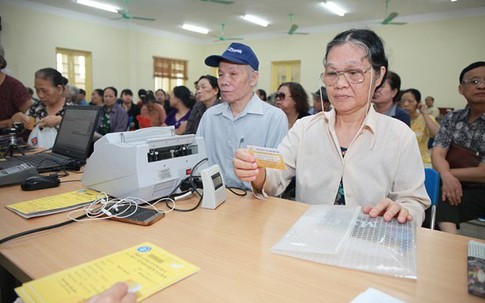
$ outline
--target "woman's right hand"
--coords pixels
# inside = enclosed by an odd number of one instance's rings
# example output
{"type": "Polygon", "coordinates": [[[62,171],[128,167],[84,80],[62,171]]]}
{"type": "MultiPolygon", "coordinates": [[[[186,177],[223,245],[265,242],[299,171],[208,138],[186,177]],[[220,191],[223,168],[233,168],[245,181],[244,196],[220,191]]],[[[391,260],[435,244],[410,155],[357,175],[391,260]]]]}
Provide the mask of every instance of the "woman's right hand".
{"type": "Polygon", "coordinates": [[[449,204],[456,206],[460,204],[463,193],[462,187],[460,181],[450,173],[441,175],[442,183],[442,201],[448,200],[449,204]]]}
{"type": "Polygon", "coordinates": [[[262,189],[266,176],[266,172],[264,168],[259,168],[256,162],[255,156],[249,153],[248,149],[238,149],[235,154],[233,161],[234,169],[236,175],[241,181],[246,182],[251,182],[253,189],[258,191],[262,189]]]}
{"type": "Polygon", "coordinates": [[[255,156],[249,153],[248,149],[238,149],[235,154],[233,161],[234,168],[236,176],[243,182],[251,182],[256,180],[257,176],[260,171],[257,165],[255,156]]]}

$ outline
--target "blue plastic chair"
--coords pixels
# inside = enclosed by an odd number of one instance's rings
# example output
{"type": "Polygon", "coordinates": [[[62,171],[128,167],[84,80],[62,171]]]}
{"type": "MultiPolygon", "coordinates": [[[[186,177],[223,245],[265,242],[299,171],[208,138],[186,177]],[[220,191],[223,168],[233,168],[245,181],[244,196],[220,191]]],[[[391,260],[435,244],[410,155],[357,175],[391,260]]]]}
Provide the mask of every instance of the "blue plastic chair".
{"type": "Polygon", "coordinates": [[[425,168],[425,184],[426,190],[430,198],[431,202],[431,219],[430,228],[434,230],[436,215],[436,210],[439,199],[440,185],[440,176],[438,172],[432,168],[425,168]]]}

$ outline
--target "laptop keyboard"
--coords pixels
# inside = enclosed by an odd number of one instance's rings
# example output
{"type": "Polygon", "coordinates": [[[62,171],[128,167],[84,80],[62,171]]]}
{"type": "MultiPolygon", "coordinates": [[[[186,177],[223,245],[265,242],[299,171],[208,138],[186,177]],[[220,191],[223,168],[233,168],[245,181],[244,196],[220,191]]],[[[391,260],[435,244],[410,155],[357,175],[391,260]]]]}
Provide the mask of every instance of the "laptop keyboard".
{"type": "Polygon", "coordinates": [[[46,154],[40,153],[38,154],[26,155],[18,157],[12,157],[8,158],[4,161],[0,161],[0,168],[6,168],[16,166],[25,163],[29,164],[35,167],[38,172],[47,172],[64,170],[71,161],[70,159],[66,159],[54,154],[46,154]]]}

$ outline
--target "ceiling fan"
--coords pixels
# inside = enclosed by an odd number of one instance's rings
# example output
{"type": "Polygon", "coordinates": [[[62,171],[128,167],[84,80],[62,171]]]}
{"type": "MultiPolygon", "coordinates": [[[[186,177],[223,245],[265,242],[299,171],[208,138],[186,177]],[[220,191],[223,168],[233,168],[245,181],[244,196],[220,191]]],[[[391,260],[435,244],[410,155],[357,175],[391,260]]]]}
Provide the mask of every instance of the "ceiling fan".
{"type": "Polygon", "coordinates": [[[294,14],[289,14],[290,22],[293,23],[291,26],[288,32],[289,35],[296,35],[294,34],[301,35],[306,35],[309,33],[303,32],[297,32],[297,30],[299,26],[296,24],[292,22],[294,22],[294,14]]]}
{"type": "Polygon", "coordinates": [[[243,38],[233,37],[225,37],[224,32],[225,24],[223,23],[222,22],[220,30],[220,34],[219,36],[215,35],[212,35],[218,39],[215,41],[228,41],[239,40],[243,40],[243,38]]]}
{"type": "Polygon", "coordinates": [[[209,2],[221,4],[233,4],[234,2],[235,1],[221,0],[201,0],[199,1],[205,2],[209,2]]]}
{"type": "Polygon", "coordinates": [[[385,10],[387,17],[380,23],[383,25],[403,25],[408,23],[406,22],[394,22],[391,20],[393,20],[398,16],[398,12],[392,12],[388,14],[388,9],[390,0],[386,0],[386,5],[385,10]]]}
{"type": "Polygon", "coordinates": [[[121,17],[117,18],[113,18],[114,20],[119,19],[132,19],[148,21],[154,21],[157,19],[150,17],[134,16],[130,14],[127,8],[128,2],[128,0],[124,0],[125,8],[118,10],[117,14],[118,13],[121,17]]]}

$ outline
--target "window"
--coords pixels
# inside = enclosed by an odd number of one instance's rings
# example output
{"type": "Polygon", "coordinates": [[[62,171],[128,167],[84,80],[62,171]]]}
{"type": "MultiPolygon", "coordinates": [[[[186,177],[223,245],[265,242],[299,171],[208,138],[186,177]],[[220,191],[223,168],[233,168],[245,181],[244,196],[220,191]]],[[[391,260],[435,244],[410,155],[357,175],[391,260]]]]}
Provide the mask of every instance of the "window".
{"type": "Polygon", "coordinates": [[[56,48],[56,56],[57,70],[65,77],[70,81],[67,83],[73,85],[80,89],[82,88],[86,91],[86,95],[89,96],[89,94],[92,90],[91,56],[91,52],[75,50],[60,48],[56,48]]]}
{"type": "Polygon", "coordinates": [[[161,88],[167,92],[169,92],[176,86],[185,85],[187,78],[187,61],[185,60],[173,59],[157,57],[153,57],[154,61],[154,85],[156,90],[161,88]]]}
{"type": "Polygon", "coordinates": [[[278,87],[281,83],[288,82],[300,82],[300,61],[276,61],[272,63],[271,87],[272,91],[276,91],[278,87]]]}

